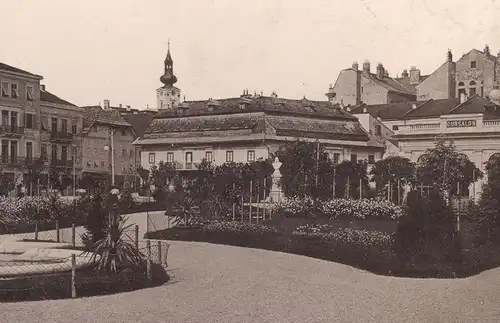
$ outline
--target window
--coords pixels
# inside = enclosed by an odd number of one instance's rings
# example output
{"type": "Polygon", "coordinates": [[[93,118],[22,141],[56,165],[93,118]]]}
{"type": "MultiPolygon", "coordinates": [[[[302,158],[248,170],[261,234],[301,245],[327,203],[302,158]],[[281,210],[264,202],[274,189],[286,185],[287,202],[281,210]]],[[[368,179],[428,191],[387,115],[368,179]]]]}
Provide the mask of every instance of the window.
{"type": "Polygon", "coordinates": [[[213,160],[213,158],[212,151],[206,151],[205,156],[205,160],[208,162],[212,162],[213,160]]]}
{"type": "Polygon", "coordinates": [[[192,152],[186,152],[185,155],[185,162],[188,164],[192,163],[192,152]]]}
{"type": "Polygon", "coordinates": [[[9,141],[7,140],[2,140],[2,162],[5,163],[8,161],[9,151],[9,141]]]}
{"type": "Polygon", "coordinates": [[[77,120],[73,120],[72,125],[72,134],[76,134],[77,132],[77,120]]]}
{"type": "Polygon", "coordinates": [[[31,101],[33,100],[33,87],[31,86],[27,86],[26,89],[26,100],[31,101]]]}
{"type": "Polygon", "coordinates": [[[471,61],[470,64],[470,68],[476,68],[476,61],[471,61]]]}
{"type": "Polygon", "coordinates": [[[17,148],[17,141],[11,141],[10,144],[10,153],[11,161],[16,163],[18,155],[17,148]]]}
{"type": "Polygon", "coordinates": [[[466,94],[466,90],[463,88],[458,90],[458,94],[459,98],[462,94],[466,94]]]}
{"type": "Polygon", "coordinates": [[[121,134],[123,135],[121,136],[126,136],[127,134],[127,130],[126,129],[122,129],[121,134]]]}
{"type": "Polygon", "coordinates": [[[130,158],[134,157],[134,152],[132,148],[129,152],[129,156],[130,158]]]}
{"type": "Polygon", "coordinates": [[[47,160],[48,154],[48,148],[46,144],[41,144],[41,156],[42,160],[47,160]]]}
{"type": "Polygon", "coordinates": [[[11,84],[11,97],[14,98],[18,98],[19,96],[18,92],[18,88],[17,84],[11,84]]]}
{"type": "Polygon", "coordinates": [[[333,160],[334,164],[338,164],[340,159],[340,153],[334,153],[333,156],[333,160]]]}
{"type": "Polygon", "coordinates": [[[126,149],[122,149],[122,156],[126,157],[127,155],[127,150],[126,149]]]}
{"type": "Polygon", "coordinates": [[[31,142],[26,142],[26,159],[29,161],[31,161],[33,156],[33,143],[31,142]]]}
{"type": "Polygon", "coordinates": [[[56,160],[57,158],[57,145],[55,144],[54,143],[51,147],[51,158],[52,160],[56,160]]]}
{"type": "Polygon", "coordinates": [[[381,136],[381,126],[379,125],[375,125],[375,135],[377,136],[381,136]]]}
{"type": "Polygon", "coordinates": [[[68,132],[68,120],[64,119],[62,119],[61,130],[62,134],[63,132],[64,134],[68,132]]]}
{"type": "Polygon", "coordinates": [[[368,155],[368,164],[374,164],[375,162],[375,156],[373,155],[368,155]]]}
{"type": "Polygon", "coordinates": [[[154,164],[155,162],[155,153],[149,153],[149,162],[150,164],[154,164]]]}
{"type": "Polygon", "coordinates": [[[476,93],[476,89],[477,88],[473,87],[469,89],[470,95],[471,96],[475,95],[476,93]]]}
{"type": "Polygon", "coordinates": [[[72,148],[71,151],[72,159],[76,159],[77,153],[77,147],[75,146],[70,147],[72,148]]]}
{"type": "Polygon", "coordinates": [[[9,83],[5,82],[3,82],[2,81],[1,86],[2,97],[9,97],[9,83]]]}
{"type": "Polygon", "coordinates": [[[173,163],[174,161],[174,153],[172,152],[168,152],[167,155],[167,162],[169,163],[173,163]]]}
{"type": "Polygon", "coordinates": [[[356,163],[357,161],[357,154],[351,154],[351,162],[356,163]]]}
{"type": "Polygon", "coordinates": [[[26,120],[26,125],[25,125],[27,129],[34,129],[34,115],[32,114],[27,113],[25,116],[26,120]]]}
{"type": "Polygon", "coordinates": [[[247,153],[247,160],[248,162],[252,162],[255,161],[255,151],[253,150],[248,150],[247,153]]]}
{"type": "Polygon", "coordinates": [[[64,161],[68,160],[68,147],[66,146],[62,146],[61,149],[61,160],[64,161]]]}
{"type": "Polygon", "coordinates": [[[234,155],[233,151],[226,151],[226,162],[233,162],[233,155],[234,155]]]}
{"type": "Polygon", "coordinates": [[[393,125],[392,128],[392,130],[396,131],[399,130],[399,126],[397,125],[393,125]]]}

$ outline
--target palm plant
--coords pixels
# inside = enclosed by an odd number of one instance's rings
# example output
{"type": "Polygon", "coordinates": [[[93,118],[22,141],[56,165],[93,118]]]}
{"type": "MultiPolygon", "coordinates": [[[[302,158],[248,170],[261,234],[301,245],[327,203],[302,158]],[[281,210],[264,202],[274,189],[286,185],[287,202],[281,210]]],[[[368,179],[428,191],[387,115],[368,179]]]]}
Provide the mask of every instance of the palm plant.
{"type": "Polygon", "coordinates": [[[146,264],[146,258],[141,252],[136,249],[134,245],[124,239],[127,231],[129,231],[133,224],[126,224],[126,220],[112,211],[109,215],[108,230],[107,235],[95,243],[91,261],[97,263],[97,270],[111,272],[116,272],[120,269],[127,268],[133,268],[138,269],[143,268],[146,264]]]}

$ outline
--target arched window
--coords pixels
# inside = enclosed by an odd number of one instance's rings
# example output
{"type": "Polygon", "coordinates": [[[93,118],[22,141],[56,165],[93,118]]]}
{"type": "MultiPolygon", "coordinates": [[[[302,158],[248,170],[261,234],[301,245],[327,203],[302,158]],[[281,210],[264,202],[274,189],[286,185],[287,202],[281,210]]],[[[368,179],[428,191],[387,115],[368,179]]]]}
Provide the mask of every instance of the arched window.
{"type": "Polygon", "coordinates": [[[458,97],[461,97],[461,93],[466,94],[466,91],[464,82],[459,82],[458,85],[458,97]]]}
{"type": "Polygon", "coordinates": [[[476,82],[474,81],[470,81],[469,86],[469,92],[470,96],[471,96],[475,95],[477,91],[476,90],[476,82]]]}

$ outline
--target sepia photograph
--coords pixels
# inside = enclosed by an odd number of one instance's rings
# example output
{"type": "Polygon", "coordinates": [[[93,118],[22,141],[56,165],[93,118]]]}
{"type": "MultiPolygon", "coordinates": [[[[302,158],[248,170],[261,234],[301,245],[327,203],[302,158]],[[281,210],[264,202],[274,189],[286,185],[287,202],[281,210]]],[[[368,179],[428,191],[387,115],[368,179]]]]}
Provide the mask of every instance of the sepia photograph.
{"type": "Polygon", "coordinates": [[[308,0],[143,0],[0,0],[0,144],[0,323],[333,323],[499,323],[500,317],[500,0],[308,0]]]}

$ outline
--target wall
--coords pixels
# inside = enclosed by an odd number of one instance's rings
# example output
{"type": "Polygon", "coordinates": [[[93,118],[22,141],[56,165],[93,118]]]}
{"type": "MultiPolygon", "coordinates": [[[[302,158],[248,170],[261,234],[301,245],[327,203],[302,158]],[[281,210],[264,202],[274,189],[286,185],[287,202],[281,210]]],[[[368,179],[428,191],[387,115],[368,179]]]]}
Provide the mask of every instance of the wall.
{"type": "Polygon", "coordinates": [[[357,83],[357,72],[351,69],[347,69],[340,72],[332,91],[336,94],[332,101],[334,103],[341,103],[341,102],[345,105],[356,105],[357,101],[356,93],[357,83]]]}
{"type": "Polygon", "coordinates": [[[191,147],[177,148],[169,150],[162,147],[158,147],[154,148],[148,147],[143,148],[140,156],[142,168],[150,169],[149,156],[150,152],[155,154],[155,162],[156,166],[161,161],[167,162],[167,152],[174,152],[174,161],[178,162],[184,165],[185,161],[186,152],[192,152],[193,163],[200,163],[202,159],[204,159],[207,151],[211,151],[213,160],[215,164],[220,165],[226,162],[226,151],[233,151],[233,161],[237,163],[241,162],[246,164],[248,150],[255,150],[255,160],[268,158],[268,149],[263,145],[250,144],[241,144],[233,146],[220,147],[207,145],[202,145],[191,147]]]}
{"type": "Polygon", "coordinates": [[[452,98],[455,96],[454,87],[454,77],[455,63],[447,62],[436,70],[427,78],[417,86],[417,100],[422,101],[432,99],[443,99],[452,98]]]}
{"type": "Polygon", "coordinates": [[[476,82],[477,93],[480,94],[481,82],[484,82],[483,96],[486,96],[493,88],[495,64],[491,59],[486,58],[484,54],[476,50],[472,50],[461,58],[456,63],[456,77],[455,79],[457,87],[455,93],[457,98],[459,97],[458,92],[460,88],[458,83],[463,82],[468,95],[470,95],[470,89],[469,84],[471,80],[476,82]],[[470,61],[476,61],[476,68],[470,68],[470,61]]]}
{"type": "Polygon", "coordinates": [[[177,88],[174,86],[163,86],[165,87],[158,88],[157,91],[157,108],[158,110],[163,109],[168,109],[173,107],[180,103],[180,99],[181,91],[177,88]]]}
{"type": "MultiPolygon", "coordinates": [[[[91,129],[88,134],[84,137],[82,145],[83,157],[83,172],[90,172],[111,173],[111,155],[110,150],[106,151],[104,147],[110,144],[110,125],[98,124],[95,129],[91,129]]],[[[123,135],[120,129],[115,131],[114,138],[115,175],[120,175],[129,174],[135,172],[136,166],[136,149],[132,144],[135,139],[135,137],[130,126],[123,135]]]]}
{"type": "Polygon", "coordinates": [[[363,76],[361,78],[361,101],[367,105],[378,104],[386,104],[388,99],[388,90],[385,88],[377,84],[368,78],[363,76]]]}

